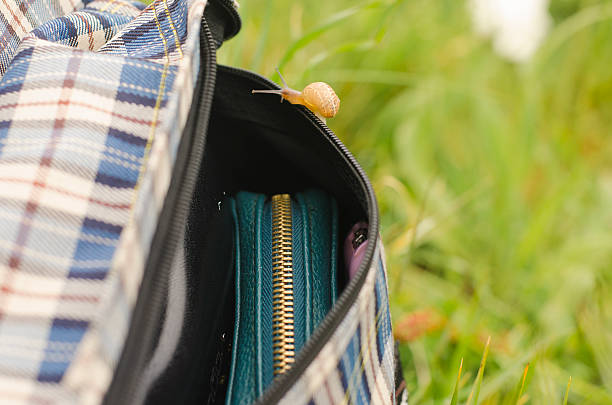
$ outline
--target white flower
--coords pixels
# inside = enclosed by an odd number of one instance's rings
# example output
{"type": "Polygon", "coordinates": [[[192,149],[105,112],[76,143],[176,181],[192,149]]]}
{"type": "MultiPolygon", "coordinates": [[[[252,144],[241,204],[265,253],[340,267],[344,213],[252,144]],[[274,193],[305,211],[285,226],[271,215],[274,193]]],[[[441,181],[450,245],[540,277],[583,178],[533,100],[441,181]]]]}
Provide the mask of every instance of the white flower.
{"type": "Polygon", "coordinates": [[[551,24],[551,18],[548,12],[548,0],[470,0],[469,4],[473,18],[476,31],[484,36],[492,37],[494,49],[502,56],[516,62],[524,62],[532,56],[544,39],[551,24]]]}

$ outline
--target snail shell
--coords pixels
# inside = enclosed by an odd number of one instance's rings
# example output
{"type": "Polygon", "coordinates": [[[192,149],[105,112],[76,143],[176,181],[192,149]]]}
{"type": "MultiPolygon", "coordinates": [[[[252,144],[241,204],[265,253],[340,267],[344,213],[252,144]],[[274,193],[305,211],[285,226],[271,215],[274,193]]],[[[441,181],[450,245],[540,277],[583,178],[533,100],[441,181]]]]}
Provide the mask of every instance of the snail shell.
{"type": "Polygon", "coordinates": [[[330,118],[335,116],[338,113],[340,104],[340,99],[329,84],[322,82],[314,82],[305,87],[302,92],[302,97],[306,106],[311,110],[317,112],[322,116],[326,118],[330,118]]]}

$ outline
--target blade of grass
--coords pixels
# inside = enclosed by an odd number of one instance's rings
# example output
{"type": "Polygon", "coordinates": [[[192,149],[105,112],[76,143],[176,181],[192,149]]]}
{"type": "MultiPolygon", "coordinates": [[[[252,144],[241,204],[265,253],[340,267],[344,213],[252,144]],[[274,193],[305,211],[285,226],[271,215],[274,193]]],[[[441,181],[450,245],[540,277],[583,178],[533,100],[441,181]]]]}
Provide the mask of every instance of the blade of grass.
{"type": "Polygon", "coordinates": [[[473,386],[467,401],[465,405],[471,405],[473,399],[473,404],[477,405],[482,381],[487,359],[490,345],[491,337],[489,336],[486,344],[481,362],[476,379],[473,386]]]}
{"type": "MultiPolygon", "coordinates": [[[[533,370],[537,368],[537,358],[564,338],[570,332],[564,331],[561,333],[544,337],[534,342],[529,350],[525,352],[513,363],[508,365],[501,371],[496,374],[490,376],[483,385],[482,390],[483,395],[489,396],[506,386],[507,382],[514,378],[516,372],[528,362],[530,363],[530,369],[533,370]]],[[[530,384],[529,382],[534,373],[532,372],[527,375],[526,388],[530,384]]]]}
{"type": "Polygon", "coordinates": [[[450,405],[457,405],[458,399],[458,394],[461,376],[463,363],[463,358],[461,358],[461,360],[458,373],[456,382],[450,405]]]}
{"type": "Polygon", "coordinates": [[[374,37],[376,42],[380,43],[384,37],[390,25],[390,19],[401,14],[398,13],[398,8],[404,4],[406,0],[398,0],[392,4],[387,8],[383,14],[382,18],[380,20],[374,37]]]}
{"type": "Polygon", "coordinates": [[[303,76],[306,76],[312,72],[312,70],[329,58],[345,53],[359,52],[363,52],[371,50],[377,45],[373,40],[366,40],[364,41],[354,41],[342,43],[336,47],[328,49],[313,56],[306,67],[303,76]]]}
{"type": "Polygon", "coordinates": [[[517,404],[518,405],[525,405],[529,399],[529,397],[526,393],[519,401],[517,404]]]}
{"type": "MultiPolygon", "coordinates": [[[[612,405],[612,394],[599,384],[594,384],[586,380],[579,377],[572,377],[572,393],[574,395],[598,404],[612,405]]],[[[547,362],[550,370],[558,383],[565,380],[567,373],[558,365],[553,362],[547,362]]]]}
{"type": "Polygon", "coordinates": [[[571,384],[572,380],[572,378],[570,375],[566,389],[564,398],[563,405],[567,405],[568,401],[568,398],[571,384]]]}
{"type": "Polygon", "coordinates": [[[550,36],[536,60],[539,64],[547,60],[559,47],[570,39],[579,32],[595,24],[600,23],[612,18],[612,4],[600,4],[584,8],[562,22],[551,32],[550,36]]]}
{"type": "MultiPolygon", "coordinates": [[[[417,80],[417,76],[410,73],[398,71],[363,69],[341,69],[325,70],[325,75],[328,80],[336,82],[349,82],[375,84],[383,84],[387,86],[395,86],[402,87],[413,86],[417,80]]],[[[361,44],[366,48],[374,44],[372,41],[361,44]]],[[[362,51],[356,48],[349,51],[357,50],[362,51]]],[[[316,76],[317,70],[313,70],[316,76]]]]}
{"type": "Polygon", "coordinates": [[[432,378],[429,360],[428,360],[424,343],[420,341],[414,341],[408,345],[412,355],[418,383],[417,390],[412,393],[411,403],[418,403],[426,397],[427,393],[431,386],[432,382],[432,378]]]}
{"type": "Polygon", "coordinates": [[[265,12],[262,25],[261,32],[258,39],[257,44],[251,65],[251,70],[258,71],[265,56],[266,48],[268,46],[269,30],[272,13],[273,9],[274,9],[272,0],[267,0],[265,6],[266,14],[265,12]]]}
{"type": "Polygon", "coordinates": [[[529,364],[528,362],[526,366],[525,366],[523,374],[521,383],[516,399],[516,405],[518,405],[522,402],[520,402],[523,395],[525,384],[526,379],[529,368],[529,364]]]}
{"type": "Polygon", "coordinates": [[[354,15],[362,10],[380,7],[384,4],[382,1],[374,1],[361,5],[355,6],[339,12],[333,15],[326,21],[291,44],[281,59],[278,65],[279,70],[282,70],[285,65],[292,59],[296,52],[297,52],[322,35],[329,30],[335,27],[342,22],[347,20],[354,15]]]}

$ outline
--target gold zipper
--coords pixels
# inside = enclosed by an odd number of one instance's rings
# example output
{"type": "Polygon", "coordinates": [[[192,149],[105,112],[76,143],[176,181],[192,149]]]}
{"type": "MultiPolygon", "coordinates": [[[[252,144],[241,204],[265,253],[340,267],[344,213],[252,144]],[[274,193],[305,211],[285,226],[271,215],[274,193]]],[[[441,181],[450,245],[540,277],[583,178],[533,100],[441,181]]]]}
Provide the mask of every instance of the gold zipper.
{"type": "Polygon", "coordinates": [[[292,234],[291,198],[288,194],[273,195],[271,200],[272,218],[272,259],[273,281],[273,364],[274,376],[283,373],[289,369],[295,357],[294,320],[293,310],[294,300],[293,301],[292,234]]]}

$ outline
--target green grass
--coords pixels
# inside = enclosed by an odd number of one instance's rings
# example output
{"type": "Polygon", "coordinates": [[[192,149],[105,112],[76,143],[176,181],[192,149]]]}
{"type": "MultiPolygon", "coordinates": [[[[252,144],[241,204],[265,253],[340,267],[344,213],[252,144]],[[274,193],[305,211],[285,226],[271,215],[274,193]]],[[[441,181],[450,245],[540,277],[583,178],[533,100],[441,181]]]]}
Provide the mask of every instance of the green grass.
{"type": "Polygon", "coordinates": [[[402,341],[401,351],[411,404],[449,404],[457,385],[456,403],[466,404],[489,335],[492,342],[478,397],[479,404],[563,404],[570,374],[569,404],[612,404],[612,2],[583,0],[553,0],[550,8],[555,22],[545,44],[527,65],[513,65],[496,56],[489,42],[475,35],[463,0],[350,1],[281,0],[242,0],[240,10],[244,24],[241,34],[221,48],[218,59],[223,63],[255,70],[278,81],[274,70],[278,65],[290,85],[300,89],[312,80],[332,83],[342,101],[339,115],[327,123],[352,150],[372,178],[379,200],[390,278],[389,283],[395,332],[402,341]],[[462,377],[457,374],[463,358],[462,377]]]}

